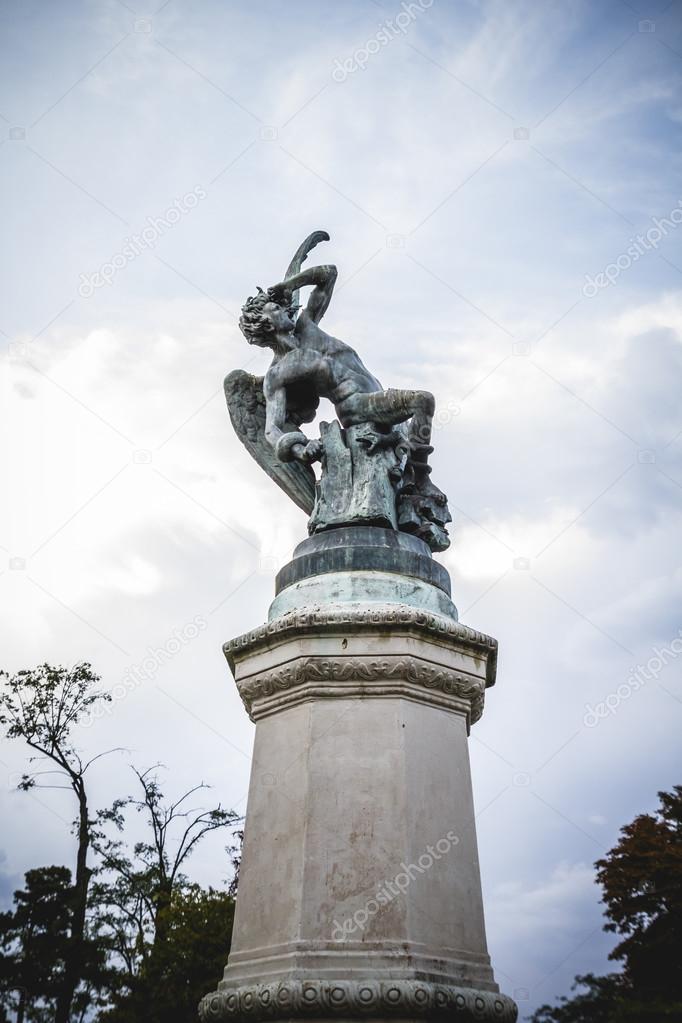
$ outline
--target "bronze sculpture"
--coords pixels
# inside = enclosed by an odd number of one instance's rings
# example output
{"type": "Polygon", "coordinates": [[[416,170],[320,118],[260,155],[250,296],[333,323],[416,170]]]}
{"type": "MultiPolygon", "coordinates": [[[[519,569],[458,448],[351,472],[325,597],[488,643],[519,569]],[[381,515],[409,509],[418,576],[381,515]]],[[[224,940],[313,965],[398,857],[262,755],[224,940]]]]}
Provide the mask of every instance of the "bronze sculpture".
{"type": "Polygon", "coordinates": [[[319,323],[329,305],[337,275],[335,266],[323,265],[300,270],[309,253],[319,242],[330,240],[326,231],[315,231],[300,245],[282,281],[246,300],[239,325],[249,343],[272,349],[273,360],[263,379],[240,370],[230,373],[224,382],[227,401],[235,431],[257,462],[310,517],[309,532],[315,533],[341,525],[378,525],[412,533],[425,541],[433,551],[445,550],[450,543],[445,526],[451,520],[445,495],[430,481],[431,435],[435,398],[426,390],[384,389],[351,347],[320,329],[319,323]],[[314,420],[321,397],[331,400],[339,420],[321,424],[320,440],[309,440],[299,427],[314,420]],[[310,285],[313,289],[305,309],[298,306],[299,289],[310,285]],[[316,481],[312,463],[321,461],[321,480],[316,481]]]}

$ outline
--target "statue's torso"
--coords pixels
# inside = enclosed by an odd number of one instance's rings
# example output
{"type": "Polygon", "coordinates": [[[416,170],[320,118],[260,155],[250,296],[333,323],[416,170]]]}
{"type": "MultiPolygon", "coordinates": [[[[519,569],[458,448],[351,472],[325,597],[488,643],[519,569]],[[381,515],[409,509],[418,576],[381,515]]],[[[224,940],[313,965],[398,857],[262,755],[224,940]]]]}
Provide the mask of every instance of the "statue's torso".
{"type": "Polygon", "coordinates": [[[350,346],[319,329],[316,324],[311,323],[295,332],[299,345],[274,361],[266,374],[266,392],[284,387],[299,403],[302,392],[311,398],[328,398],[336,407],[352,395],[360,393],[371,393],[382,389],[380,383],[366,368],[357,354],[350,346]]]}

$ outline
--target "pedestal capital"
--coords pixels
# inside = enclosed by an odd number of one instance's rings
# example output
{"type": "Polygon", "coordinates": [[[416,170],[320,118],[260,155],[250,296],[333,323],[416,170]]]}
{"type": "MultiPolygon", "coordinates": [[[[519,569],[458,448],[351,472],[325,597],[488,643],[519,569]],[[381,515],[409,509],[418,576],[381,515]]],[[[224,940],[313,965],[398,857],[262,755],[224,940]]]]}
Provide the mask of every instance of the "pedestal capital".
{"type": "Polygon", "coordinates": [[[246,708],[253,721],[301,702],[318,698],[362,698],[401,697],[466,715],[468,728],[482,716],[485,689],[495,683],[497,641],[450,618],[404,605],[367,605],[323,606],[285,614],[254,631],[225,644],[224,650],[246,708]]]}

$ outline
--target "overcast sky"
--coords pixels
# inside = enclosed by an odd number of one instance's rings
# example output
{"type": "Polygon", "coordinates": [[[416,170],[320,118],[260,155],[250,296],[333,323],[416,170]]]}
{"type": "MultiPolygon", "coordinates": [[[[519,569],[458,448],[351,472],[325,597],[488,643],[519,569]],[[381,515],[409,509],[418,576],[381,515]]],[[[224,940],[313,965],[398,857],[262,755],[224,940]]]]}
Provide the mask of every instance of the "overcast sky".
{"type": "MultiPolygon", "coordinates": [[[[155,10],[136,0],[1,4],[0,190],[4,246],[0,316],[4,427],[0,586],[3,602],[2,667],[90,660],[119,699],[78,740],[90,753],[121,745],[131,750],[98,763],[91,777],[91,801],[97,806],[130,789],[129,765],[166,764],[166,788],[176,794],[203,778],[223,804],[244,812],[253,733],[221,653],[222,642],[264,621],[276,572],[305,533],[305,518],[253,463],[230,430],[221,381],[233,367],[264,371],[268,354],[248,348],[235,322],[244,297],[278,279],[303,236],[321,227],[333,236],[314,256],[339,266],[340,278],[325,328],[355,346],[384,385],[430,388],[439,403],[433,478],[449,495],[455,522],[446,564],[462,621],[499,638],[500,673],[470,742],[489,942],[498,981],[525,1012],[567,990],[573,974],[610,968],[592,863],[614,843],[620,827],[678,781],[682,699],[679,659],[658,650],[681,636],[680,500],[682,488],[682,189],[682,23],[679,0],[414,2],[409,17],[391,0],[347,2],[168,0],[155,10]]],[[[16,793],[26,749],[15,742],[2,750],[2,888],[6,902],[27,868],[74,859],[67,825],[75,810],[65,793],[16,793]]],[[[200,850],[192,864],[197,881],[219,883],[228,871],[220,839],[200,850]]]]}

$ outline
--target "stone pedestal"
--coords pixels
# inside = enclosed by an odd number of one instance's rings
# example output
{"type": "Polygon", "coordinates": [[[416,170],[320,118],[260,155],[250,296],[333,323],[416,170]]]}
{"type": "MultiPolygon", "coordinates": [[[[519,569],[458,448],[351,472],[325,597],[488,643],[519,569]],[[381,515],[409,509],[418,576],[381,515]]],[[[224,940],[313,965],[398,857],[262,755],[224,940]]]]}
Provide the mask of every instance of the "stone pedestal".
{"type": "Polygon", "coordinates": [[[459,624],[448,594],[449,582],[423,542],[392,531],[367,527],[314,537],[300,545],[293,562],[281,572],[269,623],[225,645],[227,658],[256,733],[232,950],[219,989],[201,1002],[203,1020],[398,1019],[516,1020],[516,1005],[498,990],[487,954],[467,742],[468,729],[482,714],[485,689],[495,681],[496,641],[459,624]]]}

